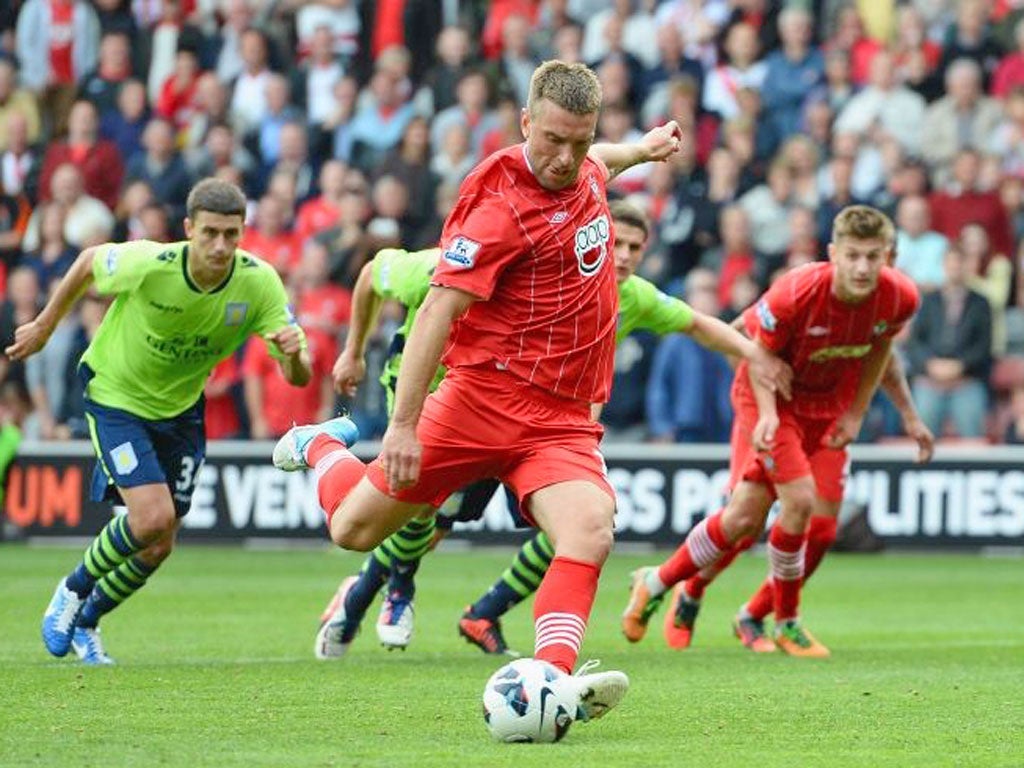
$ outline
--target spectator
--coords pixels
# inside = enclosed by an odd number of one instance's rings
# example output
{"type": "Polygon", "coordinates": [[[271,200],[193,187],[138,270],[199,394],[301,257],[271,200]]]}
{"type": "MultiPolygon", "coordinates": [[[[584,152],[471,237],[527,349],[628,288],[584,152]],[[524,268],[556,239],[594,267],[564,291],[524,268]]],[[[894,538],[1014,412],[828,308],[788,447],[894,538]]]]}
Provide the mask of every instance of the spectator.
{"type": "Polygon", "coordinates": [[[763,262],[765,257],[755,251],[751,238],[751,228],[750,219],[744,209],[737,204],[722,207],[719,217],[720,246],[709,251],[702,257],[701,266],[712,270],[717,273],[717,302],[720,307],[728,304],[733,285],[740,277],[760,271],[758,262],[763,262]]]}
{"type": "Polygon", "coordinates": [[[724,0],[703,0],[697,3],[690,0],[667,0],[660,4],[656,11],[655,20],[659,26],[674,25],[682,36],[684,50],[687,56],[701,62],[706,68],[714,64],[716,54],[715,42],[719,29],[729,17],[729,3],[724,0]]]}
{"type": "Polygon", "coordinates": [[[912,83],[937,80],[934,76],[940,64],[942,56],[942,47],[928,37],[925,21],[919,9],[912,5],[903,5],[897,9],[897,36],[892,49],[898,79],[930,101],[932,101],[912,83]]]}
{"type": "Polygon", "coordinates": [[[840,9],[836,23],[836,30],[834,35],[825,45],[826,50],[843,50],[849,58],[851,82],[858,87],[863,86],[868,82],[871,65],[875,56],[884,46],[864,33],[864,25],[857,5],[847,5],[840,9]]]}
{"type": "Polygon", "coordinates": [[[175,133],[173,125],[166,120],[157,118],[149,122],[143,135],[144,154],[137,154],[128,164],[126,178],[127,182],[144,181],[151,187],[157,200],[171,206],[174,218],[181,218],[185,211],[185,202],[192,184],[192,179],[183,158],[175,145],[175,133]]]}
{"type": "Polygon", "coordinates": [[[980,157],[973,149],[963,149],[957,153],[952,169],[951,179],[945,188],[933,194],[930,200],[932,221],[935,229],[949,239],[956,239],[965,225],[972,223],[980,224],[988,231],[995,252],[1005,255],[1014,253],[1009,222],[996,190],[983,190],[979,187],[980,157]]]}
{"type": "Polygon", "coordinates": [[[0,153],[0,186],[6,194],[14,197],[23,196],[30,202],[34,201],[38,194],[38,179],[41,168],[41,157],[38,149],[29,143],[28,122],[22,114],[16,112],[8,115],[6,121],[7,148],[0,153]]]}
{"type": "Polygon", "coordinates": [[[333,416],[334,394],[331,373],[334,357],[322,335],[310,333],[307,338],[313,369],[313,377],[305,387],[295,387],[285,380],[278,365],[271,356],[263,339],[251,338],[245,348],[242,369],[245,402],[249,420],[251,437],[258,439],[278,438],[296,423],[317,423],[333,416]]]}
{"type": "Polygon", "coordinates": [[[358,41],[361,25],[356,2],[349,0],[335,0],[331,2],[308,2],[304,0],[285,0],[282,4],[285,10],[295,10],[295,23],[299,57],[303,59],[313,56],[317,45],[316,38],[321,29],[327,31],[333,57],[351,58],[358,51],[358,41]]]}
{"type": "Polygon", "coordinates": [[[103,35],[100,43],[98,65],[96,69],[86,75],[79,86],[79,98],[87,100],[94,104],[102,118],[117,109],[117,97],[122,84],[133,76],[129,37],[121,32],[112,32],[103,35]]]}
{"type": "Polygon", "coordinates": [[[330,138],[327,128],[335,108],[334,97],[335,87],[345,74],[345,69],[336,58],[333,33],[329,25],[323,24],[315,29],[310,39],[310,49],[308,59],[293,73],[294,86],[292,90],[296,106],[306,114],[309,125],[314,134],[314,152],[321,156],[329,154],[330,138]]]}
{"type": "MultiPolygon", "coordinates": [[[[667,101],[667,91],[669,83],[680,78],[689,78],[693,81],[698,104],[702,90],[704,75],[704,69],[700,63],[684,55],[681,33],[675,25],[667,24],[658,27],[656,32],[657,62],[643,73],[641,81],[638,85],[644,100],[642,111],[645,115],[652,111],[663,111],[663,108],[652,106],[667,101]],[[648,102],[653,102],[649,107],[648,102]]],[[[649,125],[650,121],[644,120],[644,126],[649,125]]]]}
{"type": "Polygon", "coordinates": [[[338,160],[326,162],[321,170],[319,180],[320,194],[302,204],[299,208],[295,226],[295,239],[298,247],[302,248],[308,239],[334,226],[340,220],[342,199],[345,193],[345,184],[348,168],[338,160]]]}
{"type": "Polygon", "coordinates": [[[781,141],[798,131],[805,95],[824,81],[824,61],[820,52],[811,44],[812,18],[805,10],[796,6],[789,6],[780,14],[778,22],[782,48],[766,57],[767,72],[761,94],[766,124],[781,141]]]}
{"type": "MultiPolygon", "coordinates": [[[[0,343],[5,349],[14,342],[15,329],[35,318],[42,306],[41,290],[35,273],[32,269],[22,267],[15,270],[9,275],[6,286],[6,300],[0,303],[0,343]]],[[[0,382],[14,382],[27,392],[25,365],[23,361],[12,361],[5,355],[0,355],[0,382]]]]}
{"type": "Polygon", "coordinates": [[[357,109],[348,128],[349,151],[343,155],[338,152],[339,148],[336,135],[335,154],[339,157],[346,157],[363,170],[371,168],[399,143],[406,127],[414,115],[413,106],[403,100],[399,83],[393,75],[383,71],[378,71],[373,75],[369,87],[373,102],[357,109]]]}
{"type": "Polygon", "coordinates": [[[726,148],[719,148],[712,153],[707,164],[707,191],[702,204],[697,205],[695,226],[697,230],[696,236],[697,244],[703,249],[714,247],[720,243],[724,234],[719,224],[720,213],[724,207],[734,203],[741,193],[738,164],[734,155],[726,148]]]}
{"type": "Polygon", "coordinates": [[[410,239],[413,233],[408,216],[409,194],[407,189],[399,180],[392,176],[384,175],[377,179],[372,186],[371,199],[375,214],[375,217],[371,224],[385,220],[393,222],[397,232],[397,238],[402,248],[408,248],[410,239]]]}
{"type": "Polygon", "coordinates": [[[187,150],[199,149],[214,125],[229,124],[229,96],[227,87],[212,72],[205,72],[197,78],[193,107],[187,123],[184,127],[180,138],[183,148],[187,150]]]}
{"type": "Polygon", "coordinates": [[[931,229],[931,215],[927,200],[923,196],[909,195],[900,200],[897,211],[896,267],[907,274],[917,285],[923,293],[940,288],[945,279],[945,256],[950,244],[947,238],[931,229]]]}
{"type": "Polygon", "coordinates": [[[821,168],[819,175],[820,200],[817,212],[817,241],[826,243],[831,239],[832,225],[836,215],[844,208],[860,202],[854,195],[852,190],[853,172],[853,162],[849,157],[837,156],[821,168]]]}
{"type": "Polygon", "coordinates": [[[219,49],[215,67],[216,77],[222,83],[231,83],[243,74],[246,64],[243,54],[243,38],[253,22],[253,10],[249,0],[223,0],[224,22],[219,31],[217,43],[219,49]]]}
{"type": "Polygon", "coordinates": [[[1004,116],[989,138],[985,150],[1000,159],[1002,173],[1024,179],[1024,85],[1012,88],[1005,101],[1004,116]]]}
{"type": "MultiPolygon", "coordinates": [[[[307,199],[314,193],[317,176],[317,169],[309,155],[307,133],[303,124],[294,120],[282,126],[280,134],[280,145],[278,161],[273,167],[274,172],[284,170],[292,174],[295,180],[295,189],[298,201],[307,199]]],[[[271,171],[265,168],[264,176],[271,171]]]]}
{"type": "Polygon", "coordinates": [[[188,153],[186,158],[192,177],[203,178],[215,175],[222,167],[232,167],[238,169],[243,178],[250,180],[244,185],[248,190],[252,185],[252,177],[256,176],[256,163],[252,156],[236,139],[235,132],[228,123],[219,123],[209,127],[202,145],[188,153]]]}
{"type": "Polygon", "coordinates": [[[191,123],[193,113],[197,108],[197,93],[199,86],[200,67],[196,51],[186,47],[180,47],[176,53],[173,72],[163,81],[155,107],[156,114],[170,122],[174,126],[176,134],[187,131],[191,123]]]}
{"type": "Polygon", "coordinates": [[[84,0],[26,0],[18,17],[16,33],[16,49],[20,67],[20,77],[24,86],[38,95],[52,135],[62,134],[76,94],[76,84],[97,66],[100,38],[99,22],[91,5],[84,0]]]}
{"type": "Polygon", "coordinates": [[[265,168],[273,167],[281,157],[281,134],[288,123],[304,123],[303,113],[291,103],[291,86],[285,77],[277,73],[271,73],[266,80],[266,113],[255,131],[257,152],[265,168]]]}
{"type": "Polygon", "coordinates": [[[446,127],[441,147],[435,151],[431,164],[431,172],[444,184],[458,186],[478,162],[472,151],[470,131],[466,125],[458,122],[452,122],[446,127]]]}
{"type": "Polygon", "coordinates": [[[19,115],[25,123],[26,136],[29,143],[35,143],[40,135],[40,116],[34,95],[25,89],[17,87],[17,69],[9,59],[0,56],[0,152],[6,151],[9,145],[8,126],[12,115],[19,115]]]}
{"type": "Polygon", "coordinates": [[[130,160],[142,151],[142,136],[149,119],[149,111],[147,106],[145,88],[139,80],[129,80],[122,84],[117,100],[118,108],[115,112],[106,114],[100,123],[100,134],[105,140],[109,140],[117,149],[119,156],[125,161],[130,160]]]}
{"type": "Polygon", "coordinates": [[[368,253],[368,240],[365,227],[372,213],[369,197],[369,190],[365,178],[357,170],[350,170],[346,175],[339,209],[340,217],[336,225],[318,235],[318,239],[327,245],[329,251],[330,277],[332,281],[348,288],[352,287],[366,258],[372,254],[368,253]]]}
{"type": "Polygon", "coordinates": [[[300,252],[299,242],[295,234],[287,228],[287,212],[284,204],[280,198],[268,194],[260,199],[253,224],[245,229],[239,247],[256,255],[269,263],[285,278],[299,262],[300,252]]]}
{"type": "Polygon", "coordinates": [[[95,107],[89,101],[76,101],[68,118],[68,131],[67,140],[50,144],[44,157],[40,180],[40,196],[43,201],[50,200],[51,178],[58,167],[66,163],[71,163],[79,169],[82,175],[85,192],[99,200],[110,209],[116,206],[124,173],[121,156],[116,145],[98,136],[98,119],[95,107]]]}
{"type": "Polygon", "coordinates": [[[318,334],[323,337],[322,341],[328,348],[324,351],[333,363],[337,352],[335,348],[343,326],[348,323],[351,312],[351,291],[329,281],[329,249],[322,243],[312,238],[306,241],[302,249],[301,260],[295,271],[294,278],[297,317],[301,326],[309,333],[318,334]]]}
{"type": "Polygon", "coordinates": [[[24,196],[6,194],[2,184],[0,184],[0,291],[3,290],[9,270],[18,260],[21,254],[21,245],[31,212],[31,208],[24,196]]]}
{"type": "Polygon", "coordinates": [[[214,367],[204,387],[206,436],[207,440],[230,439],[241,437],[242,431],[241,422],[237,407],[237,392],[241,379],[241,372],[236,355],[230,355],[214,367]]]}
{"type": "Polygon", "coordinates": [[[139,214],[139,221],[142,231],[142,239],[149,240],[154,242],[169,243],[174,239],[168,206],[154,202],[143,207],[139,214]]]}
{"type": "Polygon", "coordinates": [[[823,97],[830,108],[833,115],[839,114],[846,106],[853,97],[856,91],[851,79],[849,57],[846,51],[840,50],[831,50],[824,56],[824,69],[825,81],[815,92],[811,102],[820,100],[817,93],[824,93],[823,97]]]}
{"type": "Polygon", "coordinates": [[[240,51],[243,63],[242,70],[234,81],[229,110],[233,125],[240,133],[244,134],[257,129],[268,113],[267,94],[267,85],[270,78],[268,42],[264,34],[255,28],[249,28],[242,34],[240,51]]]}
{"type": "MultiPolygon", "coordinates": [[[[407,188],[409,201],[408,215],[410,226],[418,230],[428,222],[434,209],[435,189],[440,179],[430,170],[429,124],[425,118],[415,117],[408,125],[399,146],[392,150],[382,163],[379,170],[379,175],[389,175],[398,179],[407,188]]],[[[512,144],[522,140],[519,131],[519,108],[512,108],[511,119],[518,137],[512,144]]],[[[483,144],[494,143],[493,132],[486,137],[483,144]]]]}
{"type": "Polygon", "coordinates": [[[497,127],[497,117],[488,109],[489,95],[489,86],[486,76],[479,70],[468,70],[463,76],[457,87],[457,104],[435,116],[431,130],[431,145],[435,153],[441,151],[450,125],[457,124],[465,126],[469,132],[470,138],[471,153],[474,158],[478,157],[483,138],[490,131],[497,127]]]}
{"type": "Polygon", "coordinates": [[[993,253],[989,236],[984,227],[976,224],[968,224],[961,232],[958,244],[965,258],[969,277],[967,284],[969,288],[986,298],[990,307],[992,319],[992,352],[999,355],[1005,354],[1007,345],[1006,312],[1011,293],[1013,268],[1011,260],[1006,255],[993,253]]]}
{"type": "Polygon", "coordinates": [[[530,80],[538,62],[529,49],[530,37],[530,22],[522,15],[511,15],[505,20],[502,31],[503,46],[501,56],[496,60],[494,68],[495,79],[499,84],[498,92],[505,96],[513,98],[518,104],[525,105],[528,99],[530,80]]]}
{"type": "Polygon", "coordinates": [[[957,3],[956,24],[948,28],[943,45],[943,57],[940,66],[940,71],[943,75],[952,62],[965,57],[974,60],[981,68],[983,79],[983,89],[988,89],[990,79],[999,62],[1001,54],[1000,49],[990,33],[988,25],[988,9],[986,0],[961,0],[957,3]]]}
{"type": "Polygon", "coordinates": [[[777,159],[770,166],[766,182],[752,189],[740,198],[739,204],[750,220],[753,234],[753,243],[756,250],[768,256],[782,256],[788,248],[791,237],[789,226],[789,211],[793,204],[792,175],[788,166],[782,159],[777,159]]]}
{"type": "Polygon", "coordinates": [[[724,46],[728,63],[719,63],[708,75],[705,85],[703,100],[703,108],[717,114],[723,119],[732,119],[739,115],[740,110],[736,96],[741,88],[751,88],[760,92],[767,72],[767,65],[762,61],[758,61],[759,55],[757,33],[753,26],[745,23],[740,23],[732,26],[728,31],[724,46]]]}
{"type": "Polygon", "coordinates": [[[1024,15],[1013,26],[1013,36],[1016,49],[1005,55],[999,63],[993,75],[991,87],[991,95],[1001,99],[1006,98],[1014,87],[1024,86],[1024,15]]]}
{"type": "Polygon", "coordinates": [[[90,439],[90,433],[85,414],[85,385],[79,375],[78,366],[81,357],[94,337],[105,314],[108,305],[106,300],[90,291],[85,293],[79,304],[76,332],[71,349],[67,357],[67,367],[64,373],[65,385],[62,406],[57,415],[58,426],[54,432],[59,439],[90,439]]]}
{"type": "Polygon", "coordinates": [[[951,245],[944,260],[945,278],[942,288],[923,297],[921,308],[914,322],[907,351],[913,376],[913,397],[923,421],[937,437],[946,434],[947,420],[951,421],[954,435],[973,439],[984,435],[985,413],[988,401],[987,381],[991,364],[992,328],[991,311],[986,298],[967,287],[969,277],[967,259],[957,245],[951,245]]]}
{"type": "Polygon", "coordinates": [[[951,63],[945,74],[946,95],[928,107],[921,130],[921,149],[923,157],[932,166],[934,177],[944,180],[948,175],[950,166],[959,149],[969,148],[981,151],[986,149],[1003,115],[1003,110],[998,102],[983,95],[981,88],[981,70],[974,60],[963,58],[951,63]]]}
{"type": "Polygon", "coordinates": [[[780,149],[779,156],[788,167],[791,174],[793,190],[793,199],[795,203],[814,210],[818,208],[820,196],[819,185],[819,166],[820,160],[817,147],[807,136],[797,135],[789,138],[780,149]]]}
{"type": "MultiPolygon", "coordinates": [[[[49,198],[64,207],[66,214],[64,233],[66,241],[78,247],[83,247],[99,238],[109,239],[114,227],[115,220],[109,208],[96,198],[85,193],[83,185],[83,177],[77,166],[70,163],[66,163],[57,167],[52,175],[49,198]]],[[[40,242],[40,213],[37,208],[30,219],[23,246],[28,251],[38,249],[40,242]]]]}
{"type": "Polygon", "coordinates": [[[837,132],[852,133],[878,141],[884,136],[894,137],[906,148],[912,152],[916,151],[921,140],[920,131],[925,109],[925,102],[919,95],[897,83],[895,79],[895,70],[892,55],[884,51],[876,54],[872,60],[868,86],[852,98],[837,117],[835,128],[837,132]]]}
{"type": "Polygon", "coordinates": [[[657,49],[650,46],[650,41],[657,37],[657,28],[651,15],[645,9],[635,9],[632,0],[614,0],[606,9],[590,17],[586,22],[581,54],[584,61],[595,62],[603,60],[612,50],[609,44],[609,23],[617,26],[617,30],[612,33],[612,37],[620,40],[621,49],[629,53],[646,69],[656,66],[659,60],[657,49]]]}
{"type": "Polygon", "coordinates": [[[442,30],[437,40],[436,51],[437,57],[423,79],[423,86],[426,112],[430,114],[440,113],[455,104],[457,86],[466,70],[470,54],[470,41],[468,32],[461,26],[448,26],[442,30]]]}
{"type": "Polygon", "coordinates": [[[118,206],[114,213],[116,222],[111,241],[116,242],[123,242],[133,240],[143,239],[144,228],[141,221],[141,214],[146,207],[154,202],[154,194],[152,189],[146,181],[136,181],[127,184],[119,202],[118,206]]]}
{"type": "Polygon", "coordinates": [[[39,222],[39,247],[26,252],[20,264],[36,272],[37,282],[44,294],[48,294],[53,284],[65,274],[78,255],[78,249],[69,244],[65,236],[66,211],[59,203],[50,203],[40,207],[39,222]]]}
{"type": "MultiPolygon", "coordinates": [[[[731,427],[732,415],[729,393],[733,373],[725,357],[702,346],[685,334],[672,334],[661,341],[655,354],[647,387],[647,419],[651,442],[680,443],[728,442],[731,427]]],[[[718,290],[714,273],[709,270],[699,268],[691,271],[686,280],[685,300],[696,310],[716,317],[720,308],[717,298],[718,290]]]]}

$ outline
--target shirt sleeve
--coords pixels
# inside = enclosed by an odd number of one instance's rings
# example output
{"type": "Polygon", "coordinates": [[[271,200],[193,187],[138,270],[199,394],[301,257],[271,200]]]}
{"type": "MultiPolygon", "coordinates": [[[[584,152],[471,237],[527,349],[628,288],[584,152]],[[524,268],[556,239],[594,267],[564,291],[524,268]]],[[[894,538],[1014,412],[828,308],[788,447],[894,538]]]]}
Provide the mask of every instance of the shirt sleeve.
{"type": "Polygon", "coordinates": [[[797,309],[795,298],[797,283],[803,271],[798,269],[785,274],[773,283],[757,302],[744,313],[745,324],[752,338],[758,339],[770,350],[777,353],[787,345],[793,333],[794,319],[797,309]]]}
{"type": "Polygon", "coordinates": [[[638,283],[638,298],[640,317],[638,327],[648,329],[660,335],[687,331],[693,326],[693,309],[682,300],[668,295],[659,290],[652,284],[637,277],[638,283]]]}
{"type": "Polygon", "coordinates": [[[108,243],[96,247],[92,267],[92,271],[96,290],[101,294],[108,295],[131,291],[139,287],[148,272],[159,267],[161,263],[156,257],[167,250],[167,245],[150,241],[134,241],[126,243],[108,243]]]}
{"type": "Polygon", "coordinates": [[[379,252],[375,258],[372,267],[373,289],[376,294],[385,299],[393,299],[410,308],[418,308],[425,298],[430,286],[432,277],[437,266],[440,250],[434,248],[411,253],[398,249],[386,249],[379,252]]]}
{"type": "Polygon", "coordinates": [[[450,214],[441,237],[441,254],[431,284],[463,290],[483,300],[489,300],[502,272],[525,251],[523,235],[504,199],[496,195],[464,195],[450,214]]]}
{"type": "MultiPolygon", "coordinates": [[[[273,268],[263,262],[260,266],[260,279],[263,283],[262,300],[250,332],[262,337],[279,331],[289,326],[293,326],[299,329],[301,336],[301,343],[303,350],[308,348],[306,336],[299,325],[280,277],[273,268]]],[[[270,355],[277,360],[281,360],[285,357],[275,344],[267,344],[270,355]]]]}

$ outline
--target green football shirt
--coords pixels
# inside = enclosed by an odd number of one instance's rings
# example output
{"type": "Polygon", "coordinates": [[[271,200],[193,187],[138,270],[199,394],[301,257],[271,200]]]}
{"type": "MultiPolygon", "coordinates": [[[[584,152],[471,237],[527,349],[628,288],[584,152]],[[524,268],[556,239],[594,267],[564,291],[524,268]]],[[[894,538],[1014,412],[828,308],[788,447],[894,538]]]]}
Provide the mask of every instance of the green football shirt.
{"type": "MultiPolygon", "coordinates": [[[[240,346],[250,334],[266,335],[296,324],[285,290],[276,270],[252,255],[237,249],[231,270],[222,284],[207,293],[200,290],[187,274],[188,242],[168,244],[145,241],[98,246],[93,264],[93,275],[98,293],[116,296],[95,337],[81,358],[96,374],[88,385],[87,396],[101,405],[121,409],[149,420],[170,418],[185,411],[198,400],[211,369],[240,346]]],[[[271,352],[278,360],[284,356],[274,347],[271,352]]]]}
{"type": "MultiPolygon", "coordinates": [[[[403,351],[418,309],[426,297],[441,250],[435,248],[412,253],[397,249],[386,249],[378,253],[372,265],[373,290],[380,297],[398,301],[408,309],[405,320],[392,339],[389,355],[380,378],[387,394],[389,416],[393,409],[395,389],[403,351]]],[[[648,329],[660,335],[688,330],[693,325],[693,311],[685,302],[665,294],[648,281],[635,275],[619,285],[619,316],[616,333],[617,343],[637,329],[648,329]]],[[[437,388],[446,370],[440,367],[430,387],[431,391],[437,388]]]]}
{"type": "MultiPolygon", "coordinates": [[[[393,412],[395,391],[403,351],[419,307],[424,301],[430,286],[430,281],[439,258],[440,250],[435,248],[411,253],[400,249],[386,249],[378,252],[372,264],[372,286],[375,293],[382,298],[399,302],[406,307],[407,313],[404,321],[391,340],[388,357],[383,368],[380,380],[386,391],[388,416],[393,412]]],[[[445,373],[445,368],[440,366],[430,386],[430,392],[437,388],[445,373]]]]}
{"type": "Polygon", "coordinates": [[[633,275],[619,285],[619,315],[616,333],[616,342],[619,342],[635,330],[645,329],[661,335],[689,330],[693,323],[693,310],[682,300],[665,294],[648,281],[640,277],[633,275]]]}

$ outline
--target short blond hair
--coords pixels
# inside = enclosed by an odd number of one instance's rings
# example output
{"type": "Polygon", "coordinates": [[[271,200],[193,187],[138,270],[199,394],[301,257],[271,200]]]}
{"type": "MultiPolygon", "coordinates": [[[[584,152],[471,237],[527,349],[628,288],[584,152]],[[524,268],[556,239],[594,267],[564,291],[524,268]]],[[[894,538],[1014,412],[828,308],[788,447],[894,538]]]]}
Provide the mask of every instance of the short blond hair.
{"type": "Polygon", "coordinates": [[[594,71],[582,63],[568,63],[557,60],[548,60],[537,67],[531,78],[527,105],[530,115],[535,115],[537,106],[541,100],[546,99],[569,112],[576,115],[589,115],[598,113],[602,100],[602,87],[594,71]]]}
{"type": "Polygon", "coordinates": [[[851,205],[842,209],[834,219],[832,231],[832,239],[834,243],[844,238],[849,238],[861,240],[880,239],[891,245],[895,240],[895,228],[890,218],[880,210],[866,205],[851,205]]]}

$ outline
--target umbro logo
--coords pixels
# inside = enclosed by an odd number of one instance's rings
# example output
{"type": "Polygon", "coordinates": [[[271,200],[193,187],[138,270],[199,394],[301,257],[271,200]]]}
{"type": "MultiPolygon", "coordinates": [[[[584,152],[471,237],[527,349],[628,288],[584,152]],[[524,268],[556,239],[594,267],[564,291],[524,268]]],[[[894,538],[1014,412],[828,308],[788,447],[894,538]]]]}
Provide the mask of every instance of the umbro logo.
{"type": "Polygon", "coordinates": [[[560,211],[551,216],[550,223],[553,225],[558,225],[566,221],[569,217],[568,212],[564,211],[560,211]]]}
{"type": "Polygon", "coordinates": [[[807,335],[810,336],[817,337],[826,336],[829,332],[829,328],[822,326],[812,326],[807,329],[807,335]]]}

